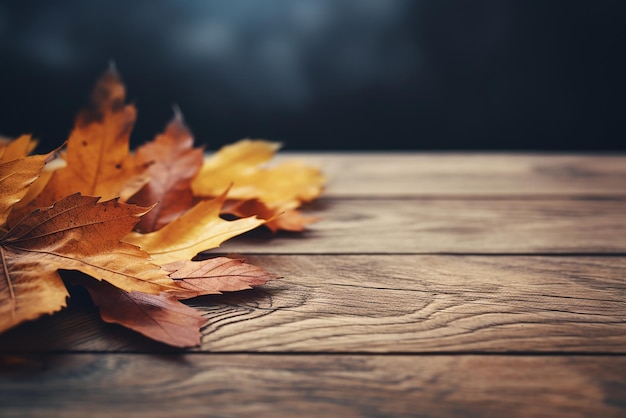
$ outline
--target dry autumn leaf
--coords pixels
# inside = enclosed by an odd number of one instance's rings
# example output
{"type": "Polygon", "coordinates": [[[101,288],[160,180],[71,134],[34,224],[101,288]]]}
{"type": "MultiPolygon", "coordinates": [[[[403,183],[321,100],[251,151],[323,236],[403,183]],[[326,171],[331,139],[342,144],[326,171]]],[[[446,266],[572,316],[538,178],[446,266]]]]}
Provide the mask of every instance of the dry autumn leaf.
{"type": "Polygon", "coordinates": [[[149,206],[158,202],[157,206],[142,218],[135,229],[141,233],[153,232],[163,227],[183,214],[193,206],[197,201],[191,189],[191,181],[202,165],[204,153],[203,149],[193,148],[193,137],[183,122],[181,113],[177,112],[174,119],[169,123],[164,132],[156,137],[154,141],[137,148],[135,155],[135,165],[140,166],[147,166],[150,179],[128,202],[144,206],[149,206]]]}
{"type": "Polygon", "coordinates": [[[180,303],[179,299],[246,289],[277,278],[258,267],[222,257],[200,261],[190,261],[196,254],[219,246],[223,241],[266,223],[273,229],[301,230],[311,220],[295,210],[300,204],[317,196],[321,190],[323,179],[318,170],[298,164],[264,168],[260,166],[275,153],[277,145],[261,141],[243,141],[218,153],[203,166],[203,151],[193,147],[193,139],[178,113],[162,134],[132,154],[129,149],[129,136],[137,114],[134,106],[125,104],[125,89],[117,74],[110,70],[97,83],[90,108],[80,112],[62,157],[45,167],[50,155],[28,156],[36,144],[28,135],[13,141],[0,141],[0,257],[3,279],[0,283],[0,332],[27,320],[57,311],[65,305],[68,293],[58,270],[76,270],[88,275],[78,278],[78,283],[87,288],[105,321],[118,323],[159,341],[179,347],[198,345],[200,341],[200,327],[206,321],[196,310],[180,303]],[[220,213],[230,213],[242,218],[232,221],[222,219],[220,213]],[[196,184],[201,194],[193,193],[196,184]]]}
{"type": "Polygon", "coordinates": [[[37,141],[33,140],[30,135],[23,135],[14,140],[0,140],[0,162],[6,162],[25,157],[29,155],[37,145],[37,141]]]}
{"type": "Polygon", "coordinates": [[[87,277],[80,277],[71,279],[73,284],[79,284],[87,289],[95,305],[99,307],[101,317],[105,322],[116,323],[140,333],[152,339],[177,347],[189,347],[199,345],[201,336],[200,328],[207,321],[198,310],[181,303],[173,293],[161,293],[157,295],[147,294],[140,292],[127,292],[105,282],[99,282],[87,277]]]}
{"type": "Polygon", "coordinates": [[[249,217],[254,210],[260,210],[256,214],[263,219],[270,220],[267,226],[274,230],[283,229],[300,232],[308,224],[317,219],[303,216],[296,210],[302,203],[318,197],[322,190],[325,179],[319,170],[299,162],[287,162],[271,167],[262,166],[271,159],[279,148],[279,144],[260,140],[243,140],[234,144],[226,146],[207,159],[192,183],[193,192],[199,196],[216,196],[223,190],[232,185],[227,198],[240,202],[239,206],[233,205],[225,212],[249,217]],[[278,217],[286,217],[282,223],[278,217]],[[241,204],[245,201],[251,201],[251,203],[241,204]]]}
{"type": "Polygon", "coordinates": [[[66,166],[55,171],[50,180],[39,196],[31,203],[31,207],[43,207],[73,193],[79,192],[89,196],[98,196],[105,200],[121,197],[122,202],[138,191],[148,180],[145,165],[137,164],[130,153],[129,143],[130,136],[136,117],[136,110],[134,106],[125,104],[125,89],[117,73],[111,69],[99,80],[93,92],[90,106],[79,113],[73,130],[67,142],[67,151],[65,155],[66,166]]]}
{"type": "Polygon", "coordinates": [[[279,148],[279,144],[260,140],[243,140],[234,144],[226,146],[221,149],[212,156],[206,159],[199,173],[191,184],[196,195],[203,196],[215,196],[232,184],[228,198],[242,200],[257,199],[265,203],[270,207],[292,208],[303,202],[309,201],[320,195],[324,180],[320,170],[298,162],[286,162],[276,166],[267,168],[262,166],[270,160],[279,148]]]}
{"type": "Polygon", "coordinates": [[[183,299],[206,295],[237,291],[247,289],[264,284],[278,277],[267,272],[260,267],[245,263],[243,260],[224,257],[218,257],[199,261],[179,261],[163,265],[164,269],[170,272],[170,278],[174,279],[181,287],[181,291],[176,292],[178,298],[183,299]]]}
{"type": "Polygon", "coordinates": [[[263,220],[252,217],[229,221],[220,218],[220,211],[225,199],[225,193],[223,195],[215,199],[200,202],[182,216],[157,231],[146,234],[131,233],[125,237],[123,241],[139,246],[150,254],[155,263],[162,265],[182,260],[190,260],[200,252],[215,248],[228,239],[253,229],[263,224],[263,220]]]}
{"type": "Polygon", "coordinates": [[[138,248],[120,241],[133,227],[145,208],[120,203],[114,200],[99,203],[97,198],[75,194],[62,199],[49,208],[35,211],[16,224],[0,238],[0,250],[3,279],[0,283],[0,291],[8,303],[2,304],[2,313],[0,321],[0,330],[4,330],[21,322],[59,309],[65,304],[66,290],[56,270],[60,269],[78,270],[98,279],[105,280],[127,291],[134,290],[156,294],[176,287],[163,269],[149,262],[149,255],[138,248]]]}
{"type": "Polygon", "coordinates": [[[15,159],[5,162],[0,160],[0,226],[5,225],[10,213],[15,205],[26,195],[30,186],[39,176],[44,166],[47,156],[43,155],[37,155],[15,159]]]}
{"type": "Polygon", "coordinates": [[[264,225],[274,232],[281,230],[296,232],[303,231],[306,226],[311,223],[316,222],[319,218],[301,215],[303,214],[295,209],[289,209],[285,210],[277,209],[272,209],[262,202],[253,198],[252,200],[230,200],[226,202],[222,208],[222,213],[233,215],[243,218],[244,217],[255,216],[267,221],[264,225]]]}

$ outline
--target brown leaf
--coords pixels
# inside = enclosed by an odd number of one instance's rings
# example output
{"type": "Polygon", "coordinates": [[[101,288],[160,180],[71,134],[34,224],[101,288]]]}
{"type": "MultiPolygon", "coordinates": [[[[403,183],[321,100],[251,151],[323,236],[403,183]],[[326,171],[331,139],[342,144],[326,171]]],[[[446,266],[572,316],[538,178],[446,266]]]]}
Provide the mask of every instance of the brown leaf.
{"type": "MultiPolygon", "coordinates": [[[[104,279],[117,286],[128,291],[135,290],[157,294],[176,286],[162,269],[149,262],[149,255],[137,247],[119,241],[133,228],[138,218],[146,209],[114,200],[98,203],[98,198],[74,194],[56,203],[52,207],[35,211],[20,221],[1,238],[3,285],[7,287],[11,305],[15,306],[14,311],[22,307],[21,292],[11,291],[19,283],[43,280],[58,269],[78,270],[98,279],[104,279]]],[[[18,289],[28,291],[28,287],[24,285],[18,289]]]]}
{"type": "Polygon", "coordinates": [[[157,136],[153,142],[148,143],[137,149],[135,156],[135,164],[141,166],[147,166],[150,180],[143,188],[127,201],[143,206],[151,206],[158,202],[157,206],[143,217],[136,226],[136,230],[145,233],[160,229],[180,216],[192,207],[197,202],[191,189],[191,181],[201,167],[203,160],[203,149],[193,149],[193,137],[183,122],[181,114],[177,112],[174,118],[168,125],[164,133],[157,136]]]}
{"type": "Polygon", "coordinates": [[[195,310],[179,303],[176,299],[244,289],[267,282],[276,277],[261,269],[238,261],[223,258],[194,262],[189,260],[198,253],[218,246],[224,241],[267,222],[272,229],[300,230],[311,221],[295,210],[302,203],[319,195],[324,180],[319,170],[297,163],[287,163],[271,168],[261,166],[274,155],[278,145],[262,141],[243,141],[223,149],[202,165],[203,151],[193,148],[193,139],[178,115],[153,142],[138,149],[134,157],[129,152],[129,138],[136,116],[135,106],[125,104],[125,89],[116,73],[110,70],[97,83],[89,108],[80,112],[62,157],[42,170],[48,156],[26,157],[36,144],[27,135],[10,142],[0,142],[0,332],[22,322],[62,308],[68,295],[57,269],[77,270],[93,277],[84,280],[105,321],[119,323],[157,340],[181,347],[197,345],[200,341],[199,329],[204,320],[195,310]],[[219,194],[234,182],[229,196],[237,201],[230,212],[244,218],[227,222],[219,216],[228,193],[219,194]],[[139,230],[147,233],[130,232],[142,216],[139,230]],[[120,203],[130,198],[141,206],[120,203]],[[146,213],[157,202],[161,203],[151,214],[146,213]],[[217,196],[214,200],[197,200],[217,196]]]}
{"type": "Polygon", "coordinates": [[[19,202],[26,194],[30,186],[39,176],[45,163],[47,156],[42,155],[33,156],[16,159],[12,159],[7,162],[0,162],[0,226],[3,226],[7,221],[9,215],[15,204],[19,202]]]}
{"type": "Polygon", "coordinates": [[[32,207],[42,207],[76,192],[91,196],[99,196],[105,200],[121,197],[123,201],[140,189],[147,180],[144,166],[136,166],[129,150],[129,139],[136,117],[136,110],[134,106],[125,104],[125,89],[117,73],[113,70],[108,70],[98,82],[92,94],[91,106],[78,114],[74,128],[67,143],[66,161],[68,166],[55,171],[44,190],[32,203],[32,207]]]}
{"type": "Polygon", "coordinates": [[[94,302],[99,308],[102,319],[106,322],[119,324],[138,332],[152,339],[177,347],[190,347],[199,345],[201,336],[200,329],[206,322],[199,311],[181,303],[172,294],[166,293],[155,295],[138,292],[126,292],[104,281],[99,282],[84,276],[78,283],[86,287],[94,302]]]}
{"type": "Polygon", "coordinates": [[[124,241],[138,246],[148,252],[156,264],[162,265],[181,260],[189,260],[200,252],[217,247],[226,240],[262,225],[265,221],[252,217],[229,221],[220,218],[220,210],[225,200],[225,195],[215,199],[200,202],[182,216],[157,231],[146,234],[132,233],[125,237],[124,241]]]}
{"type": "Polygon", "coordinates": [[[243,290],[264,284],[278,277],[257,266],[248,264],[243,260],[220,257],[198,261],[180,261],[163,265],[164,269],[171,272],[170,276],[184,291],[172,291],[178,298],[184,299],[198,296],[243,290]]]}
{"type": "Polygon", "coordinates": [[[231,200],[226,202],[222,209],[222,214],[230,214],[239,217],[243,217],[256,216],[267,221],[264,225],[274,232],[281,230],[296,232],[304,231],[306,225],[318,221],[318,218],[314,217],[305,216],[296,209],[290,209],[283,211],[280,209],[272,209],[259,200],[254,199],[252,200],[231,200]]]}

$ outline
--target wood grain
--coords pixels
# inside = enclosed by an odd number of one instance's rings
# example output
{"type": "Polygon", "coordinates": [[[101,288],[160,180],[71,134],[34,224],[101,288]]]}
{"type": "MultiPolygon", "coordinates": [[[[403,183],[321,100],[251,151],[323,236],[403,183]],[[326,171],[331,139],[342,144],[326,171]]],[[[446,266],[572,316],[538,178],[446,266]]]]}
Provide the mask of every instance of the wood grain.
{"type": "Polygon", "coordinates": [[[285,278],[251,291],[195,299],[188,302],[202,310],[209,321],[203,332],[202,346],[193,353],[171,349],[116,325],[103,323],[85,293],[74,287],[71,308],[0,334],[0,417],[164,416],[396,417],[624,417],[626,408],[626,155],[419,153],[312,154],[283,154],[278,160],[299,158],[320,166],[330,179],[324,198],[308,206],[308,213],[323,218],[303,234],[252,232],[223,246],[218,253],[246,253],[249,261],[285,278]]]}
{"type": "Polygon", "coordinates": [[[417,253],[512,253],[516,254],[541,253],[626,253],[626,200],[580,200],[574,199],[532,200],[396,199],[371,200],[365,199],[323,199],[313,205],[308,213],[320,217],[321,221],[310,226],[309,231],[303,234],[281,234],[259,233],[233,239],[222,246],[218,252],[303,254],[380,253],[412,254],[417,253]]]}
{"type": "Polygon", "coordinates": [[[178,416],[337,417],[468,417],[620,417],[626,415],[626,357],[438,356],[395,356],[313,355],[295,356],[273,355],[192,355],[163,357],[113,354],[87,354],[83,355],[51,355],[40,357],[18,355],[0,357],[0,414],[4,417],[28,416],[101,417],[134,416],[145,417],[178,416]]]}
{"type": "MultiPolygon", "coordinates": [[[[366,255],[362,256],[267,256],[249,257],[249,261],[285,277],[255,290],[192,300],[191,304],[204,312],[210,323],[204,330],[202,351],[221,352],[343,352],[422,353],[495,352],[626,353],[626,257],[544,257],[416,256],[366,255]]],[[[0,350],[6,352],[45,351],[53,350],[162,352],[164,348],[117,326],[100,323],[94,308],[80,306],[73,310],[21,326],[0,337],[0,350]]]]}
{"type": "Polygon", "coordinates": [[[458,196],[473,198],[480,196],[526,197],[557,196],[617,196],[626,197],[626,155],[602,155],[527,153],[510,154],[500,153],[417,153],[411,152],[391,153],[286,153],[279,156],[278,160],[301,160],[321,168],[329,180],[325,195],[335,197],[370,197],[374,196],[399,197],[431,196],[435,197],[458,196]]]}

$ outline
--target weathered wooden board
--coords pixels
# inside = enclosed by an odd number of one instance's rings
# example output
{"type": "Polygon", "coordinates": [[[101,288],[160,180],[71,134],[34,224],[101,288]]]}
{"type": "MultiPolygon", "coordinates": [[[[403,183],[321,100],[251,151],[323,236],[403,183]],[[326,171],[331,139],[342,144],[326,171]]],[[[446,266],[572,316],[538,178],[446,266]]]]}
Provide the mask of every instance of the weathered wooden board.
{"type": "Polygon", "coordinates": [[[626,417],[626,155],[474,154],[469,153],[285,154],[278,160],[300,158],[320,166],[330,178],[325,197],[309,206],[309,213],[323,218],[303,234],[254,232],[224,245],[218,253],[244,253],[251,262],[285,277],[253,291],[190,300],[208,319],[201,347],[192,353],[171,349],[118,326],[102,323],[85,293],[76,292],[70,309],[0,334],[0,416],[236,416],[297,416],[560,417],[626,417]]]}
{"type": "MultiPolygon", "coordinates": [[[[555,352],[626,353],[626,257],[522,257],[365,255],[361,256],[269,256],[249,257],[249,261],[285,277],[253,291],[197,299],[189,302],[205,312],[209,322],[205,329],[201,350],[215,352],[354,352],[414,353],[497,352],[555,352]]],[[[101,324],[94,308],[80,307],[21,326],[0,336],[0,350],[6,352],[65,350],[132,351],[161,352],[164,348],[118,326],[101,324]]]]}
{"type": "Polygon", "coordinates": [[[306,153],[296,154],[288,153],[279,156],[278,161],[300,159],[321,168],[329,180],[326,195],[335,197],[410,196],[463,196],[473,198],[480,196],[501,196],[505,197],[526,196],[617,196],[626,197],[626,155],[609,155],[500,153],[395,153],[306,153]]]}
{"type": "Polygon", "coordinates": [[[321,254],[344,253],[531,253],[626,253],[626,200],[580,200],[574,199],[540,200],[386,199],[379,200],[361,199],[323,199],[313,205],[308,213],[320,217],[321,221],[310,226],[310,230],[303,234],[254,234],[234,239],[224,244],[218,251],[249,253],[308,253],[321,254]]]}
{"type": "Polygon", "coordinates": [[[607,417],[623,417],[626,413],[626,357],[525,356],[404,356],[305,355],[299,356],[269,355],[212,355],[156,356],[121,354],[84,354],[86,355],[0,356],[0,415],[4,417],[85,417],[245,416],[250,417],[417,417],[607,417]]]}
{"type": "Polygon", "coordinates": [[[626,352],[626,258],[606,258],[510,257],[444,257],[422,256],[275,257],[263,256],[250,261],[286,276],[283,280],[257,290],[256,294],[233,294],[224,298],[224,306],[215,306],[207,313],[211,320],[203,340],[204,350],[397,352],[512,351],[553,351],[626,352]]]}

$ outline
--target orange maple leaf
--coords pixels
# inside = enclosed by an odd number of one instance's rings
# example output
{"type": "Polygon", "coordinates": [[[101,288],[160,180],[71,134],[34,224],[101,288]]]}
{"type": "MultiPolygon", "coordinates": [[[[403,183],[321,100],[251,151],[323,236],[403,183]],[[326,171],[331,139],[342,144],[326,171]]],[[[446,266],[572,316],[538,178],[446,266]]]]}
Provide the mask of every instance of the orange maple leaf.
{"type": "Polygon", "coordinates": [[[100,202],[96,198],[73,194],[61,200],[50,207],[34,211],[4,233],[0,240],[0,292],[7,303],[0,304],[0,332],[19,323],[59,309],[65,305],[66,291],[57,270],[61,269],[78,270],[100,280],[105,280],[122,289],[154,293],[175,289],[176,286],[163,270],[149,262],[149,255],[137,247],[120,241],[132,228],[146,208],[120,203],[115,200],[100,202]]]}
{"type": "Polygon", "coordinates": [[[136,117],[136,110],[134,106],[125,104],[125,89],[118,74],[112,69],[103,75],[96,85],[91,98],[91,106],[78,113],[74,128],[67,142],[67,150],[64,157],[67,164],[53,173],[51,178],[44,189],[30,204],[31,208],[46,206],[64,197],[77,192],[91,196],[98,196],[105,200],[119,197],[124,201],[138,191],[149,179],[146,174],[146,166],[136,163],[130,152],[129,144],[130,136],[136,117]]]}

